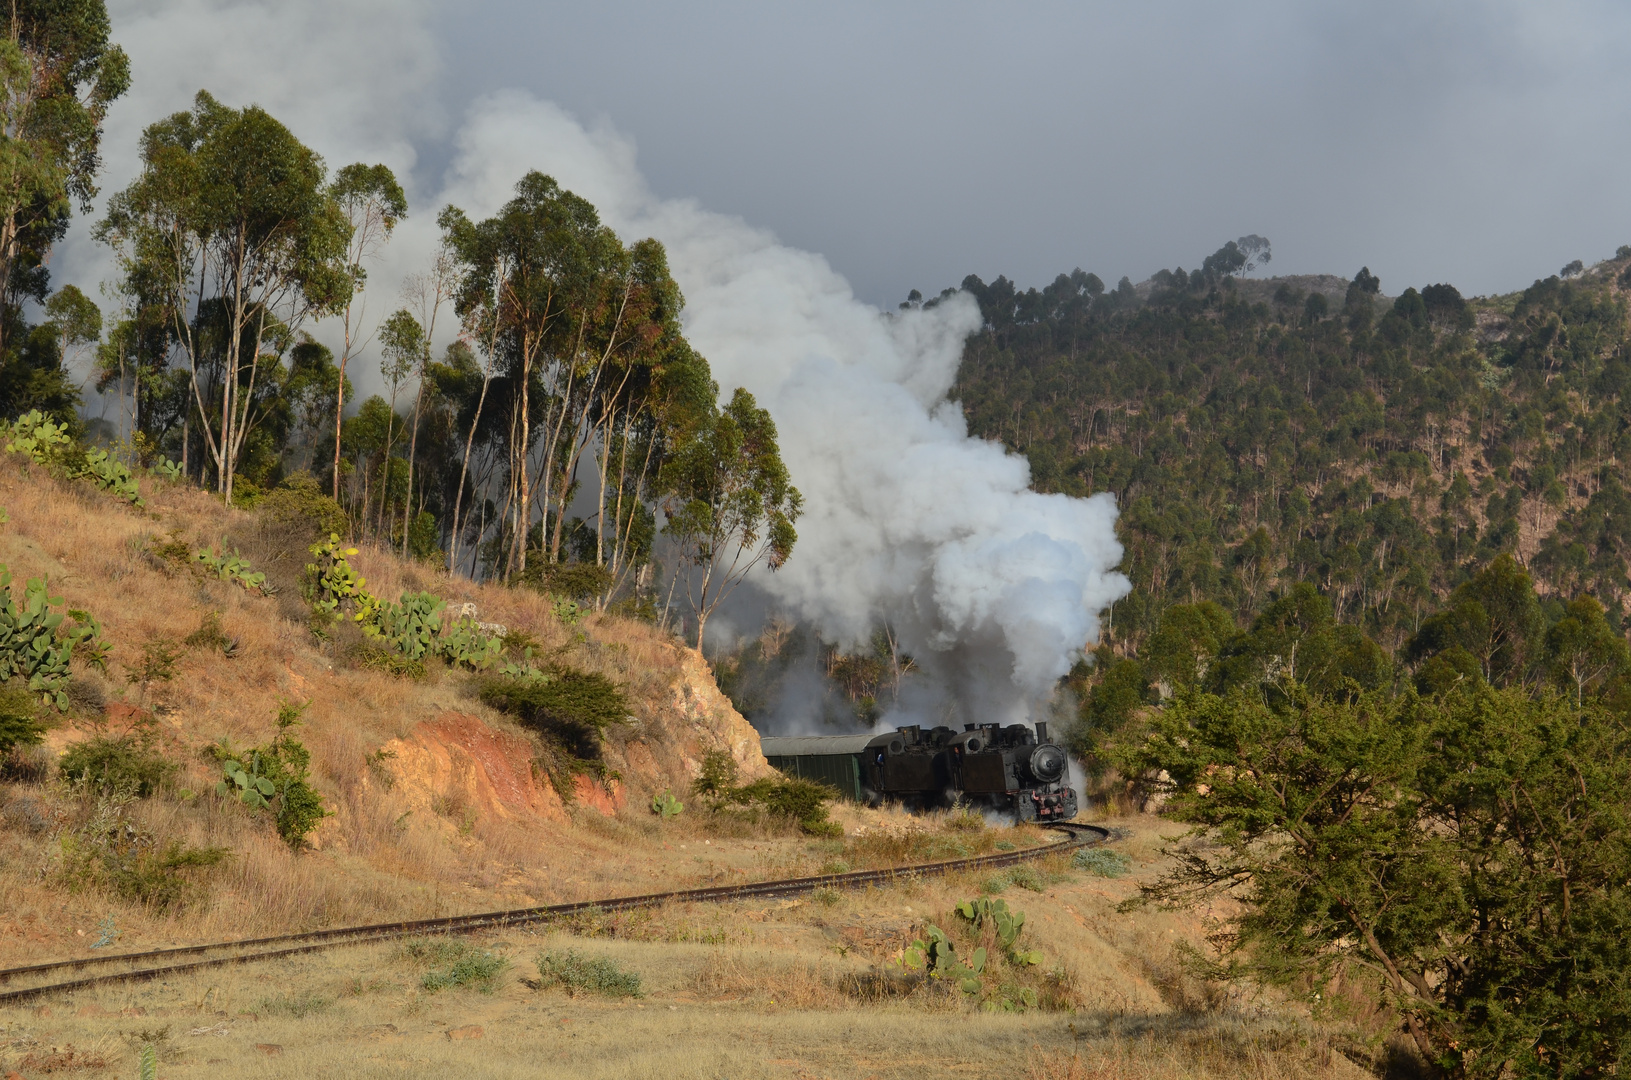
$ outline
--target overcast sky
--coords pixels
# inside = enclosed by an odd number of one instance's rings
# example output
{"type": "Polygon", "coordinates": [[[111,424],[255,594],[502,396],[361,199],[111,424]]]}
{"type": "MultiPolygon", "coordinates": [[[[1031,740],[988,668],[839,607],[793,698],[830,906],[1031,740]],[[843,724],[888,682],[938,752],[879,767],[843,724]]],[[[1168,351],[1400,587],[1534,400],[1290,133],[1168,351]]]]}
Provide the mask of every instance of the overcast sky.
{"type": "MultiPolygon", "coordinates": [[[[1376,271],[1386,292],[1446,280],[1470,294],[1516,289],[1578,257],[1590,263],[1631,242],[1631,5],[1604,3],[1330,4],[1241,0],[1232,4],[718,4],[474,2],[438,6],[425,0],[110,0],[115,37],[132,54],[134,85],[107,120],[105,193],[133,176],[140,129],[208,88],[229,105],[261,103],[337,166],[356,159],[387,161],[408,185],[413,214],[371,290],[393,307],[394,275],[418,267],[435,240],[434,211],[454,194],[470,127],[497,99],[555,102],[606,143],[632,149],[653,197],[687,200],[773,232],[788,246],[824,255],[865,301],[892,308],[913,287],[932,293],[972,273],[1038,286],[1080,265],[1109,281],[1197,263],[1227,239],[1258,232],[1274,241],[1273,273],[1376,271]]],[[[93,289],[112,269],[80,220],[54,265],[59,278],[93,289]]],[[[523,145],[504,168],[550,167],[551,147],[523,145]]]]}
{"type": "MultiPolygon", "coordinates": [[[[1369,265],[1389,292],[1444,279],[1473,294],[1517,288],[1577,257],[1590,262],[1631,241],[1631,7],[1608,3],[1502,4],[1244,2],[1175,4],[552,4],[529,2],[464,3],[432,17],[442,62],[439,97],[452,117],[480,93],[522,86],[591,122],[604,120],[636,142],[640,165],[658,196],[691,198],[774,230],[786,243],[825,254],[866,300],[891,305],[913,287],[935,291],[971,272],[1038,285],[1079,265],[1109,279],[1195,263],[1225,240],[1253,231],[1274,241],[1273,271],[1344,273],[1369,265]]],[[[425,140],[420,166],[433,171],[445,160],[445,148],[425,140]]]]}

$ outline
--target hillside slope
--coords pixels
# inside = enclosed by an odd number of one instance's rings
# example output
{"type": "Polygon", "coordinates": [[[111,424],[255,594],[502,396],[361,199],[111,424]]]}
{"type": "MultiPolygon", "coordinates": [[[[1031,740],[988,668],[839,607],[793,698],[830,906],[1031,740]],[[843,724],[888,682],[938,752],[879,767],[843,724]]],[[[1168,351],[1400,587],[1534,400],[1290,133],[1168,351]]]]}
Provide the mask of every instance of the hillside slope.
{"type": "Polygon", "coordinates": [[[632,715],[607,730],[601,772],[549,777],[550,749],[534,732],[478,701],[473,677],[436,664],[419,680],[362,667],[355,634],[314,639],[297,583],[307,555],[289,534],[187,485],[143,478],[147,509],[131,508],[81,482],[66,483],[0,453],[1,562],[10,569],[19,598],[26,578],[46,577],[51,596],[98,619],[111,649],[104,672],[75,660],[69,713],[41,710],[50,725],[43,750],[14,752],[11,779],[52,778],[55,758],[75,743],[151,725],[160,753],[178,769],[164,797],[132,801],[115,809],[153,837],[232,852],[213,878],[213,899],[167,915],[89,890],[71,892],[56,841],[84,827],[85,802],[60,796],[53,783],[1,787],[0,962],[62,950],[79,928],[110,913],[131,942],[149,933],[234,936],[249,928],[272,930],[599,895],[654,874],[629,857],[629,826],[617,826],[619,807],[647,805],[658,790],[685,791],[705,752],[726,749],[747,778],[767,772],[752,730],[720,695],[701,657],[642,623],[590,615],[568,626],[539,593],[482,586],[370,549],[351,560],[381,597],[426,589],[532,640],[539,656],[607,677],[624,690],[632,715]],[[310,750],[313,784],[331,812],[296,855],[259,816],[213,797],[222,770],[209,750],[223,741],[236,749],[268,744],[277,734],[278,709],[287,702],[306,704],[294,735],[310,750]],[[191,552],[239,548],[281,588],[270,598],[200,570],[191,552]],[[155,649],[177,652],[172,677],[135,682],[155,649]]]}
{"type": "Polygon", "coordinates": [[[1462,581],[1502,552],[1515,556],[1553,605],[1585,591],[1598,597],[1619,629],[1631,600],[1628,570],[1631,362],[1626,290],[1631,287],[1631,246],[1614,258],[1570,277],[1549,276],[1520,293],[1468,300],[1447,284],[1405,289],[1390,302],[1367,271],[1350,283],[1324,277],[1236,281],[1162,271],[1143,287],[1104,291],[1097,278],[1077,272],[1040,291],[1017,292],[1008,281],[963,283],[980,298],[987,325],[967,346],[956,389],[972,431],[1028,454],[1036,488],[1078,495],[1110,490],[1123,510],[1119,528],[1134,589],[1111,613],[1118,650],[1135,650],[1170,605],[1212,600],[1246,623],[1294,582],[1314,582],[1338,614],[1391,648],[1401,645],[1462,581]]]}

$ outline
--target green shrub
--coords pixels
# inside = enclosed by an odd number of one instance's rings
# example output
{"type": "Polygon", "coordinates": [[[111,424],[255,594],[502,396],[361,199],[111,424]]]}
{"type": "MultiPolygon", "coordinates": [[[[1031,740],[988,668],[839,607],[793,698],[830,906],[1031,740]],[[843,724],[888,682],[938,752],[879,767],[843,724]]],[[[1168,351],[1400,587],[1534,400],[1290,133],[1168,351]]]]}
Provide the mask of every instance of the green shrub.
{"type": "Polygon", "coordinates": [[[146,546],[146,551],[159,568],[168,573],[187,567],[193,554],[190,546],[178,532],[172,532],[169,540],[160,542],[156,536],[150,538],[146,546]]]}
{"type": "Polygon", "coordinates": [[[1107,878],[1116,878],[1124,875],[1130,870],[1131,860],[1126,854],[1110,849],[1097,847],[1080,849],[1073,854],[1071,864],[1075,869],[1082,870],[1094,875],[1107,878]]]}
{"type": "Polygon", "coordinates": [[[1047,885],[1042,876],[1033,866],[1020,866],[1009,871],[1007,875],[1009,882],[1014,885],[1035,892],[1042,892],[1047,885]]]}
{"type": "Polygon", "coordinates": [[[483,683],[480,690],[480,700],[492,707],[513,716],[522,724],[561,741],[579,758],[599,758],[600,741],[609,726],[623,722],[628,714],[627,702],[617,686],[602,675],[558,667],[538,678],[492,677],[483,683]]]}
{"type": "Polygon", "coordinates": [[[721,749],[704,753],[698,775],[691,784],[693,792],[708,799],[716,813],[730,805],[757,808],[773,816],[792,819],[809,835],[834,838],[843,837],[842,826],[828,818],[828,803],[839,795],[837,789],[807,779],[781,776],[761,779],[745,785],[737,785],[738,765],[729,753],[721,749]]]}
{"type": "Polygon", "coordinates": [[[157,637],[143,644],[141,658],[137,663],[125,665],[127,683],[141,688],[143,700],[147,689],[152,683],[159,682],[167,683],[173,680],[177,673],[177,664],[185,650],[169,638],[157,637]]]}
{"type": "Polygon", "coordinates": [[[462,943],[449,943],[458,946],[449,963],[428,970],[421,979],[422,988],[431,992],[470,985],[484,993],[491,993],[497,977],[511,966],[510,960],[489,950],[473,948],[462,943]]]}
{"type": "Polygon", "coordinates": [[[536,961],[540,977],[546,985],[559,985],[570,997],[585,992],[619,998],[643,996],[641,977],[636,973],[623,970],[609,959],[582,956],[571,949],[561,953],[547,953],[539,956],[536,961]]]}
{"type": "Polygon", "coordinates": [[[842,827],[828,817],[828,803],[839,795],[835,788],[803,778],[764,778],[734,789],[727,800],[740,805],[761,807],[771,815],[792,819],[809,835],[835,838],[843,836],[842,827]]]}
{"type": "Polygon", "coordinates": [[[675,797],[669,790],[665,790],[652,798],[652,812],[665,819],[676,816],[683,812],[683,803],[675,797]]]}
{"type": "Polygon", "coordinates": [[[98,889],[161,911],[177,910],[201,899],[206,891],[208,872],[231,856],[227,848],[195,847],[180,839],[163,839],[123,817],[124,797],[116,795],[100,799],[90,820],[63,838],[61,878],[71,890],[98,889]]]}
{"type": "Polygon", "coordinates": [[[346,513],[339,503],[324,493],[317,480],[309,472],[295,472],[286,477],[279,486],[260,499],[256,509],[263,525],[291,535],[301,547],[327,535],[348,533],[350,526],[346,513]]]}
{"type": "Polygon", "coordinates": [[[44,727],[35,712],[38,704],[36,696],[27,690],[21,680],[9,680],[0,685],[0,757],[8,756],[14,747],[37,745],[42,739],[44,727]]]}
{"type": "Polygon", "coordinates": [[[185,647],[203,649],[209,651],[219,651],[225,656],[230,658],[236,654],[238,645],[237,641],[226,634],[221,626],[221,613],[217,611],[208,611],[202,619],[199,628],[182,640],[185,647]]]}
{"type": "Polygon", "coordinates": [[[615,579],[608,568],[591,562],[564,562],[550,563],[540,559],[530,561],[518,580],[520,584],[563,600],[586,601],[606,593],[615,579]]]}
{"type": "Polygon", "coordinates": [[[705,753],[700,764],[699,773],[692,785],[692,793],[719,801],[735,789],[738,773],[738,764],[726,750],[713,750],[705,753]]]}
{"type": "Polygon", "coordinates": [[[267,746],[241,751],[234,750],[224,742],[213,749],[223,768],[223,779],[217,785],[217,795],[233,798],[254,810],[265,810],[275,814],[275,826],[280,836],[292,849],[301,850],[307,837],[330,812],[324,808],[321,796],[309,783],[310,752],[292,734],[290,729],[298,724],[305,705],[285,702],[278,714],[279,735],[267,746]]]}
{"type": "Polygon", "coordinates": [[[161,788],[178,769],[177,764],[165,758],[154,748],[150,737],[128,735],[119,737],[99,736],[71,745],[60,761],[59,770],[64,781],[83,784],[88,790],[108,796],[145,799],[161,788]]]}

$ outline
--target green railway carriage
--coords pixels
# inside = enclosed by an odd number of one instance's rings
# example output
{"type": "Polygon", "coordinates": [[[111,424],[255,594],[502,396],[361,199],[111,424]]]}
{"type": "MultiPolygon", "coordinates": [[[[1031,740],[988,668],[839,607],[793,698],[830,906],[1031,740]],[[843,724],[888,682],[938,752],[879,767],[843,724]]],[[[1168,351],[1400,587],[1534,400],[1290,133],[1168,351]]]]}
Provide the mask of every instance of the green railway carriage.
{"type": "Polygon", "coordinates": [[[838,736],[762,737],[761,749],[770,765],[785,774],[827,784],[835,788],[845,797],[858,802],[872,801],[864,781],[863,755],[876,736],[872,734],[838,736]]]}

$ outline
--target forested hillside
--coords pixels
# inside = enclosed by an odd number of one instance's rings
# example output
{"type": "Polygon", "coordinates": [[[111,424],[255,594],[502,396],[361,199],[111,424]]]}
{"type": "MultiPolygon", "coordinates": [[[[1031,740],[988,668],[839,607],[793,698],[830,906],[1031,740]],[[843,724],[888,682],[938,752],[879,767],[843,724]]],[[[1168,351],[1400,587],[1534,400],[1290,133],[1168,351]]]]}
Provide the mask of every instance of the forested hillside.
{"type": "Polygon", "coordinates": [[[1626,617],[1631,511],[1625,462],[1631,438],[1625,403],[1631,388],[1626,292],[1631,285],[1631,246],[1587,271],[1577,263],[1517,294],[1468,300],[1448,283],[1405,289],[1390,303],[1375,276],[1362,269],[1333,304],[1329,279],[1237,280],[1227,246],[1193,274],[1163,271],[1138,290],[1125,280],[1110,292],[1091,274],[1062,275],[1048,288],[1020,293],[1007,280],[962,282],[980,301],[987,325],[967,346],[956,390],[973,431],[1027,454],[1038,489],[1071,493],[1114,492],[1133,592],[1112,611],[1110,640],[1118,653],[1136,652],[1171,605],[1213,601],[1243,624],[1297,582],[1311,582],[1331,602],[1336,618],[1396,649],[1479,568],[1508,552],[1531,574],[1555,621],[1564,602],[1582,592],[1597,596],[1616,630],[1626,617]]]}

